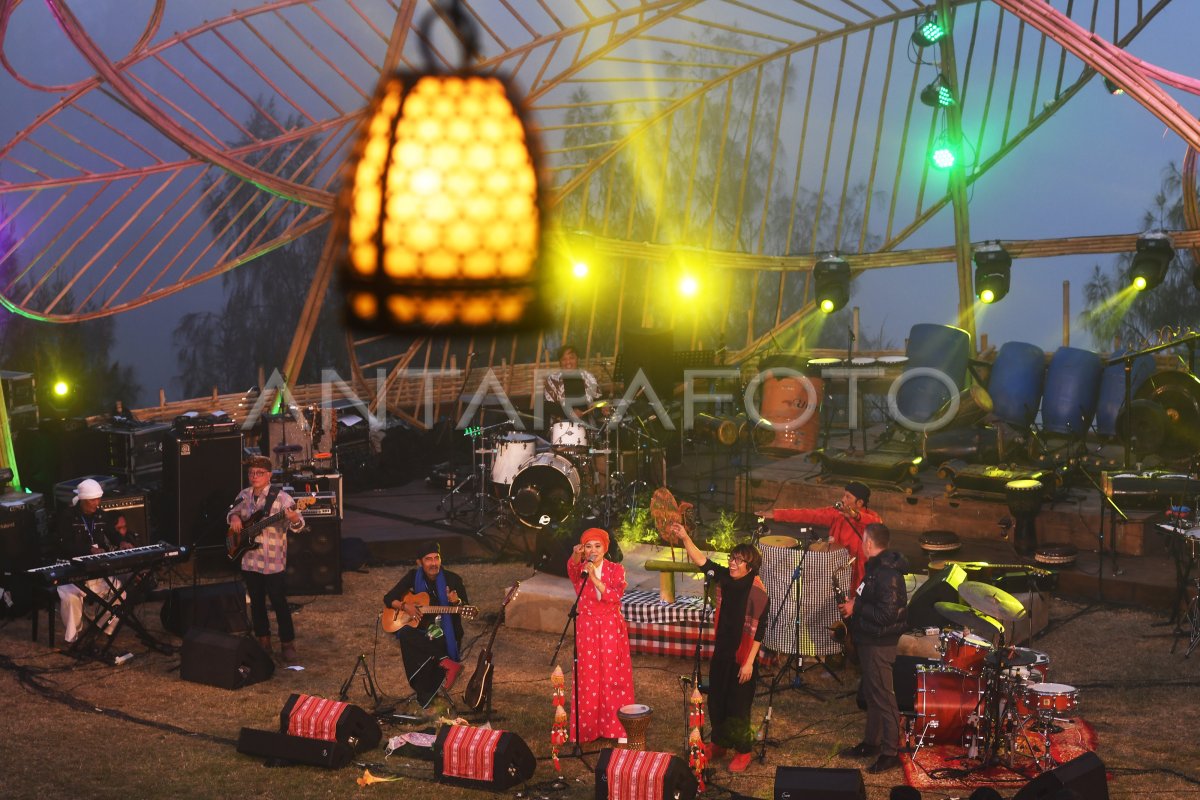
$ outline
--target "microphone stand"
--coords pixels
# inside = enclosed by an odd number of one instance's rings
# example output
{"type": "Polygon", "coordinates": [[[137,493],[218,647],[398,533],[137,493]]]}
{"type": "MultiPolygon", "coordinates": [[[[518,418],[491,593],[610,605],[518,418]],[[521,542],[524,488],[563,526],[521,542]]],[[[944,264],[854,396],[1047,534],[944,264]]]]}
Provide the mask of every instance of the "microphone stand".
{"type": "MultiPolygon", "coordinates": [[[[704,634],[707,624],[710,610],[711,582],[715,575],[711,570],[704,572],[704,585],[701,615],[698,623],[696,639],[693,655],[693,664],[691,676],[692,685],[704,695],[708,694],[701,681],[701,672],[703,641],[704,634]]],[[[686,743],[690,731],[688,727],[688,718],[690,697],[685,697],[683,707],[684,739],[686,743]]]]}
{"type": "Polygon", "coordinates": [[[577,617],[581,597],[589,582],[588,576],[584,575],[580,587],[572,606],[550,662],[551,667],[556,664],[568,631],[575,623],[575,634],[572,647],[572,659],[573,669],[572,673],[573,687],[572,694],[573,714],[575,726],[575,735],[572,741],[572,749],[567,758],[578,758],[589,771],[593,769],[586,759],[580,740],[579,707],[578,701],[579,693],[579,663],[577,617]]]}

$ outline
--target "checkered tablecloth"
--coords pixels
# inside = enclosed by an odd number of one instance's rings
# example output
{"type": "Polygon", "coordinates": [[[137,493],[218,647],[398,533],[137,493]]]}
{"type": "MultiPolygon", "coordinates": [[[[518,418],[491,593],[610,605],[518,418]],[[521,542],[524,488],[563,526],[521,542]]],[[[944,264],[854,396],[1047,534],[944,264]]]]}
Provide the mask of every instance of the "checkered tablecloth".
{"type": "MultiPolygon", "coordinates": [[[[703,598],[698,597],[680,597],[673,603],[663,603],[657,590],[627,590],[622,597],[622,611],[627,624],[631,651],[635,653],[681,657],[693,657],[704,606],[703,598]]],[[[701,650],[702,657],[711,657],[715,636],[713,621],[713,609],[709,605],[704,623],[701,650]]]]}
{"type": "MultiPolygon", "coordinates": [[[[850,584],[852,572],[849,553],[843,548],[830,551],[809,551],[804,559],[800,585],[800,599],[799,654],[807,656],[827,656],[841,651],[840,645],[832,639],[829,628],[840,619],[832,592],[832,578],[835,573],[847,596],[855,589],[850,584]]],[[[763,556],[761,575],[768,591],[770,614],[767,633],[762,645],[774,651],[790,654],[797,653],[795,597],[792,584],[793,574],[805,554],[803,550],[762,545],[760,549],[763,556]]]]}

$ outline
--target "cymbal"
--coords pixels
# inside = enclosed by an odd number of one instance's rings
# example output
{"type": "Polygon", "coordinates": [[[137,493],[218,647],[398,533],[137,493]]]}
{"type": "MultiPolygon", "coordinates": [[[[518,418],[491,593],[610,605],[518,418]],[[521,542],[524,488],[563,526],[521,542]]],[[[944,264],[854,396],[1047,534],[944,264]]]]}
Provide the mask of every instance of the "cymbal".
{"type": "Polygon", "coordinates": [[[1008,622],[1013,622],[1024,618],[1027,612],[1023,605],[1012,595],[997,587],[984,583],[972,581],[966,581],[959,585],[959,595],[970,607],[987,615],[1008,622]]]}
{"type": "Polygon", "coordinates": [[[935,610],[949,621],[967,628],[973,632],[989,638],[995,635],[1003,626],[997,621],[965,605],[943,601],[934,603],[935,610]]]}

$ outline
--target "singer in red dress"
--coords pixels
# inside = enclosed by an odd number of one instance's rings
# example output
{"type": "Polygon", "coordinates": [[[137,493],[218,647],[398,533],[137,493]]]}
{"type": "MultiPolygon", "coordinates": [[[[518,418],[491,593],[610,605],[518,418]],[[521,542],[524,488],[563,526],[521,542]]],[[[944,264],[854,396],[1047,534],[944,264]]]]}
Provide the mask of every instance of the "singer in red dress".
{"type": "Polygon", "coordinates": [[[609,544],[609,533],[597,527],[584,531],[567,564],[568,575],[577,593],[582,588],[576,625],[578,666],[570,699],[577,704],[579,731],[575,731],[576,709],[570,713],[571,737],[582,743],[602,738],[618,739],[626,735],[617,715],[618,709],[634,702],[632,670],[627,628],[621,612],[621,598],[626,587],[625,571],[621,565],[605,559],[609,544]]]}

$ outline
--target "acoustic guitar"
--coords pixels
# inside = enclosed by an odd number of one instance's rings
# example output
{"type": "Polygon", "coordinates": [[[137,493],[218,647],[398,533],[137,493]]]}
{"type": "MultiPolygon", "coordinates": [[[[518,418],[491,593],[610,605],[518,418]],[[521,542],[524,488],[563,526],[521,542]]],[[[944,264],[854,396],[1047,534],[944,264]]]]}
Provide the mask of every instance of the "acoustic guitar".
{"type": "Polygon", "coordinates": [[[493,627],[487,644],[480,653],[475,670],[470,679],[464,692],[464,700],[472,710],[479,711],[488,703],[492,688],[493,664],[493,646],[499,627],[503,624],[505,607],[519,594],[520,582],[516,582],[507,592],[501,606],[497,620],[493,627]]]}
{"type": "MultiPolygon", "coordinates": [[[[227,529],[226,538],[227,557],[232,561],[237,562],[244,554],[261,546],[258,540],[263,531],[286,518],[287,514],[286,510],[267,516],[263,516],[268,509],[264,508],[258,511],[243,523],[241,530],[236,532],[231,528],[227,529]]],[[[302,511],[316,502],[316,496],[294,498],[296,511],[302,511]]]]}
{"type": "Polygon", "coordinates": [[[394,633],[404,626],[417,628],[425,614],[456,614],[468,619],[474,619],[478,613],[478,607],[467,605],[452,605],[444,606],[430,605],[431,596],[427,593],[409,593],[400,601],[404,605],[415,606],[418,612],[413,616],[403,610],[390,607],[384,609],[379,616],[382,627],[387,633],[394,633]]]}

